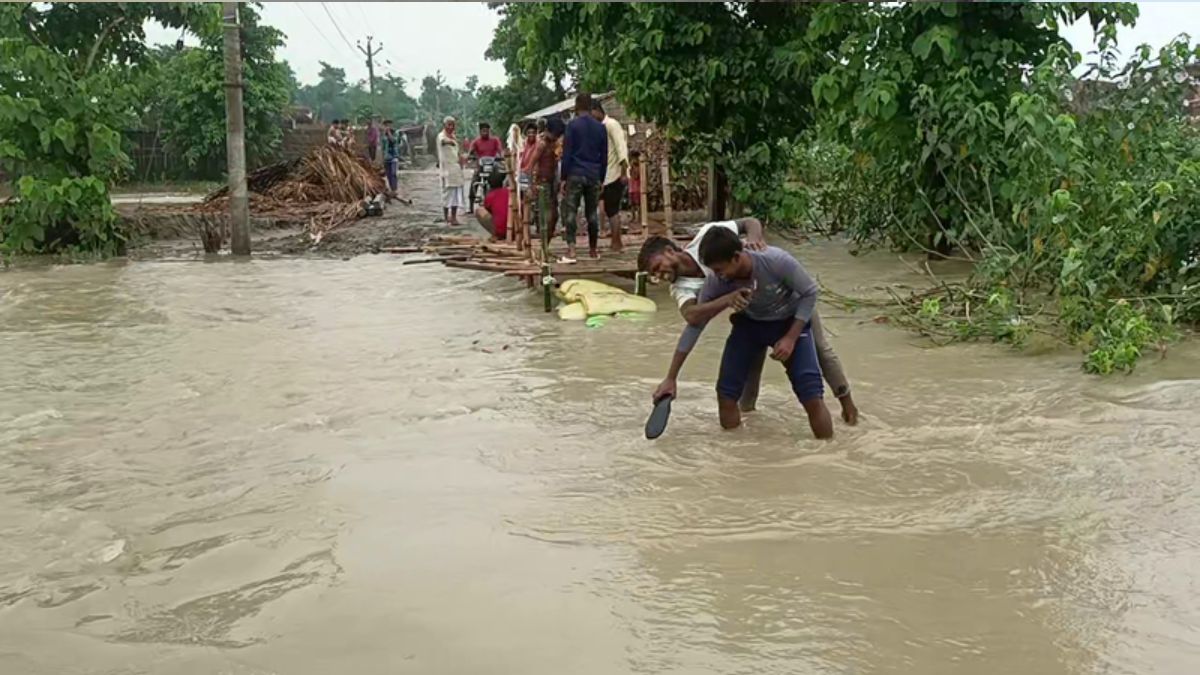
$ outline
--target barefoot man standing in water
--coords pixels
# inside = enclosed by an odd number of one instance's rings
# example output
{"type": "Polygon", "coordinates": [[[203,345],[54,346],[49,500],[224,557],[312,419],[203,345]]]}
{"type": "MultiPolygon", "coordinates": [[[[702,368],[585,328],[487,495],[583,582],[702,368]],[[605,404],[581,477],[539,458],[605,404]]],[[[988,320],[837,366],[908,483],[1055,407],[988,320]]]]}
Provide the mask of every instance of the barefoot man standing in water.
{"type": "Polygon", "coordinates": [[[458,226],[457,211],[465,205],[463,186],[463,160],[456,135],[456,120],[449,116],[444,119],[443,131],[439,133],[437,137],[439,174],[443,193],[443,212],[445,222],[453,226],[458,226]]]}
{"type": "MultiPolygon", "coordinates": [[[[770,348],[770,357],[782,364],[796,396],[806,413],[814,436],[820,439],[833,438],[833,422],[823,400],[822,376],[811,334],[810,322],[818,296],[818,286],[795,258],[781,249],[770,247],[760,251],[745,251],[737,234],[725,228],[712,228],[700,243],[700,261],[714,273],[705,280],[698,299],[701,306],[714,301],[734,311],[731,320],[733,327],[726,341],[716,385],[721,428],[732,429],[741,425],[740,401],[758,355],[770,348]]],[[[706,317],[701,323],[686,326],[681,336],[667,376],[654,392],[654,401],[674,396],[679,372],[707,322],[706,317]]]]}
{"type": "MultiPolygon", "coordinates": [[[[638,256],[638,270],[671,283],[671,293],[679,306],[681,315],[689,325],[702,325],[727,307],[721,297],[709,303],[698,303],[698,296],[706,278],[713,275],[713,271],[700,262],[700,244],[706,234],[714,228],[723,228],[746,236],[746,250],[759,251],[766,249],[762,223],[754,218],[744,218],[739,220],[708,223],[702,227],[686,248],[681,250],[672,240],[664,237],[651,237],[644,244],[638,256]]],[[[818,314],[814,309],[811,321],[811,330],[822,374],[841,405],[843,420],[852,425],[857,423],[859,413],[851,394],[850,385],[837,355],[829,343],[818,314]]],[[[755,410],[766,353],[765,347],[755,357],[740,400],[741,411],[747,412],[755,410]]]]}

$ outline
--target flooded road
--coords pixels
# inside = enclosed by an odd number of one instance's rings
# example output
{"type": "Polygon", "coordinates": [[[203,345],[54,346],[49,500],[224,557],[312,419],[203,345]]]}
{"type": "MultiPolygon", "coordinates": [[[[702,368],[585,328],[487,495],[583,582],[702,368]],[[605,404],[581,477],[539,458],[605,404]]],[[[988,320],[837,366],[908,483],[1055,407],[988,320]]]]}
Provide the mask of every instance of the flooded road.
{"type": "MultiPolygon", "coordinates": [[[[573,674],[746,673],[1195,673],[1200,666],[1200,349],[1184,344],[1130,376],[1103,380],[1081,374],[1078,353],[1027,356],[989,345],[926,349],[908,334],[826,307],[823,312],[866,419],[828,443],[813,441],[780,372],[769,370],[758,411],[741,431],[719,433],[712,391],[726,321],[714,322],[686,368],[669,430],[653,444],[641,438],[650,392],[665,370],[680,324],[664,288],[654,289],[662,311],[648,321],[615,320],[596,330],[539,313],[540,299],[502,278],[366,255],[348,261],[296,259],[244,263],[152,262],[13,270],[0,280],[0,674],[573,674]]],[[[851,294],[874,283],[917,280],[891,256],[853,259],[835,244],[800,248],[803,259],[829,286],[851,294]]]]}

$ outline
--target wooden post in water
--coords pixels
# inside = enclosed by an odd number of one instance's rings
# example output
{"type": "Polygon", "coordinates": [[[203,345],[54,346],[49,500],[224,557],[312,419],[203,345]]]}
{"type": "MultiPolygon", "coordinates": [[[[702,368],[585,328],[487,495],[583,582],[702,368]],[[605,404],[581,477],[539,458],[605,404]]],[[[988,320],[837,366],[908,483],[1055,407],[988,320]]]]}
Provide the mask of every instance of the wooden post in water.
{"type": "Polygon", "coordinates": [[[548,260],[543,260],[541,267],[544,305],[544,311],[548,313],[552,310],[553,279],[551,275],[551,267],[548,260]]]}
{"type": "Polygon", "coordinates": [[[706,217],[709,222],[716,220],[717,202],[716,195],[717,180],[716,182],[715,160],[709,159],[707,165],[706,188],[707,192],[706,209],[706,217]]]}
{"type": "Polygon", "coordinates": [[[673,212],[671,198],[670,152],[669,139],[664,134],[664,153],[661,159],[660,165],[662,176],[662,185],[663,203],[665,226],[665,234],[669,236],[673,229],[673,212]]]}
{"type": "Polygon", "coordinates": [[[510,153],[506,160],[506,167],[508,172],[509,190],[508,227],[507,229],[505,240],[511,243],[514,239],[514,228],[519,227],[520,223],[519,214],[519,178],[513,170],[514,166],[513,155],[510,153]]]}
{"type": "Polygon", "coordinates": [[[648,272],[640,271],[635,274],[635,291],[636,295],[644,297],[647,296],[647,284],[648,272]]]}
{"type": "Polygon", "coordinates": [[[237,256],[248,256],[252,253],[249,229],[249,207],[245,160],[242,61],[238,2],[223,2],[222,15],[224,36],[225,96],[227,147],[227,169],[230,200],[231,252],[237,256]]]}
{"type": "Polygon", "coordinates": [[[640,219],[643,236],[649,232],[648,214],[647,171],[645,161],[648,157],[644,155],[639,161],[640,207],[640,219]]]}
{"type": "MultiPolygon", "coordinates": [[[[533,261],[537,259],[531,243],[531,227],[536,223],[544,243],[546,222],[547,217],[542,208],[541,190],[548,188],[545,186],[541,186],[536,192],[537,196],[525,207],[531,210],[529,224],[523,227],[521,235],[522,245],[528,260],[533,261]]],[[[533,183],[531,178],[531,194],[534,194],[533,183]]]]}

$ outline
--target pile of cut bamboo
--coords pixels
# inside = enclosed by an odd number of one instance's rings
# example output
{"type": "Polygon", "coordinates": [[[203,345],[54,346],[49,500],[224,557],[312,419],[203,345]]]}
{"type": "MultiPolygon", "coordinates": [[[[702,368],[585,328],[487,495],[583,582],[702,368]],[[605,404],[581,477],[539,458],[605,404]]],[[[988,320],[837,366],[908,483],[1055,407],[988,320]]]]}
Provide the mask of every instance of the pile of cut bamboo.
{"type": "MultiPolygon", "coordinates": [[[[389,191],[381,172],[365,159],[338,148],[322,146],[297,159],[280,162],[257,169],[247,176],[247,185],[250,192],[250,212],[256,217],[306,222],[309,236],[317,243],[329,232],[356,220],[365,214],[365,202],[389,191]]],[[[207,195],[204,202],[192,208],[199,212],[213,213],[228,210],[228,187],[223,187],[207,195]]]]}

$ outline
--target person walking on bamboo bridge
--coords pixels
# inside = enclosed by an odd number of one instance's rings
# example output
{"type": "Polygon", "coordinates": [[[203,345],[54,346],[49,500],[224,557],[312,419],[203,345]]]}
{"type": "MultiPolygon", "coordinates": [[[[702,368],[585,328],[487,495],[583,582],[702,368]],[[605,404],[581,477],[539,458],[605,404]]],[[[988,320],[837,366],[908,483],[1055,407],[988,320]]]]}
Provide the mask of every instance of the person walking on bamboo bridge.
{"type": "Polygon", "coordinates": [[[599,257],[598,249],[599,221],[597,212],[600,189],[606,172],[608,157],[608,136],[603,124],[596,120],[591,114],[592,102],[590,94],[582,93],[575,98],[575,117],[568,123],[564,139],[561,169],[563,202],[560,212],[566,230],[567,256],[561,262],[575,262],[576,250],[577,210],[582,199],[588,229],[589,255],[594,259],[599,257]]]}
{"type": "Polygon", "coordinates": [[[606,168],[601,195],[604,220],[610,230],[612,252],[620,252],[623,247],[621,236],[622,224],[620,216],[621,204],[625,196],[629,160],[626,133],[618,121],[607,115],[600,101],[596,100],[592,104],[591,114],[604,125],[607,136],[607,151],[606,168]]]}
{"type": "Polygon", "coordinates": [[[463,186],[463,160],[456,134],[456,119],[448,115],[444,121],[443,130],[437,136],[439,174],[443,193],[443,214],[445,222],[452,226],[460,225],[457,219],[458,210],[465,205],[463,186]]]}
{"type": "Polygon", "coordinates": [[[557,189],[558,178],[555,149],[563,132],[563,123],[557,119],[546,120],[545,129],[539,133],[535,147],[529,157],[529,167],[531,178],[529,193],[529,206],[526,210],[524,221],[527,227],[533,222],[535,210],[539,215],[538,228],[546,227],[546,241],[552,238],[558,218],[557,189]]]}

